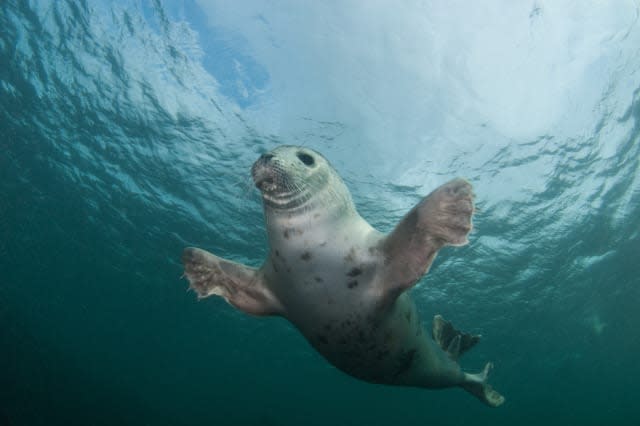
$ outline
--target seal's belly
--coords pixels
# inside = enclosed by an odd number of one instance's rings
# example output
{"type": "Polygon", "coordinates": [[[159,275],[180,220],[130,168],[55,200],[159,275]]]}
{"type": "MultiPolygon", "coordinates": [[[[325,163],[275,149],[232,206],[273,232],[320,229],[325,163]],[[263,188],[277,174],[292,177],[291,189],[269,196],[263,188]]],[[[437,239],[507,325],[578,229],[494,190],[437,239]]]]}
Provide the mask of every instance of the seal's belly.
{"type": "Polygon", "coordinates": [[[322,317],[310,318],[289,318],[296,325],[314,348],[336,367],[353,376],[366,381],[378,383],[406,383],[411,372],[419,368],[420,360],[429,357],[428,342],[413,303],[404,295],[391,307],[382,313],[364,306],[341,314],[339,310],[334,310],[332,315],[327,315],[326,310],[322,317]]]}
{"type": "Polygon", "coordinates": [[[337,232],[331,235],[332,240],[316,235],[305,240],[312,231],[307,230],[297,238],[290,235],[285,244],[274,243],[268,261],[264,266],[263,270],[272,290],[283,305],[286,318],[298,328],[315,349],[336,367],[351,375],[366,381],[381,383],[407,383],[407,376],[420,364],[419,360],[430,356],[429,339],[425,336],[413,303],[406,294],[401,294],[391,306],[380,307],[381,290],[385,285],[377,281],[381,276],[377,268],[385,263],[378,250],[378,233],[369,233],[367,238],[354,238],[337,232]]]}

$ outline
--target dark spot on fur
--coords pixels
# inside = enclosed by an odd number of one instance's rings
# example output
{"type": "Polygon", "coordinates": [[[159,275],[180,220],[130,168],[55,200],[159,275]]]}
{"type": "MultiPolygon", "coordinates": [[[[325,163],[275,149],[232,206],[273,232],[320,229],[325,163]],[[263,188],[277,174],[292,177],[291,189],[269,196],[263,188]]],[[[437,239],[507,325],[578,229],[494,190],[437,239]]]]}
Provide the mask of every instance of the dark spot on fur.
{"type": "Polygon", "coordinates": [[[301,255],[301,259],[305,261],[309,261],[311,258],[312,257],[310,252],[305,252],[301,255]]]}
{"type": "Polygon", "coordinates": [[[280,257],[280,254],[278,250],[275,250],[275,253],[276,257],[280,257]]]}
{"type": "Polygon", "coordinates": [[[326,324],[325,323],[324,328],[326,331],[330,331],[332,329],[332,325],[330,324],[326,324]]]}
{"type": "Polygon", "coordinates": [[[347,274],[348,276],[353,277],[360,275],[362,273],[362,269],[361,269],[357,267],[353,267],[347,274]]]}
{"type": "Polygon", "coordinates": [[[286,228],[283,233],[283,235],[285,239],[289,239],[291,236],[298,235],[298,236],[303,234],[304,231],[294,228],[286,228]]]}
{"type": "Polygon", "coordinates": [[[347,283],[347,287],[350,289],[352,289],[358,286],[358,281],[356,280],[354,280],[347,283]]]}
{"type": "Polygon", "coordinates": [[[314,278],[316,282],[321,283],[325,281],[320,277],[316,277],[314,278]]]}
{"type": "Polygon", "coordinates": [[[328,344],[328,339],[323,335],[318,335],[317,337],[318,341],[319,341],[324,344],[328,344]]]}
{"type": "Polygon", "coordinates": [[[407,311],[405,314],[405,319],[406,317],[407,322],[410,322],[411,318],[411,311],[407,311]]]}
{"type": "Polygon", "coordinates": [[[356,252],[354,247],[351,247],[348,254],[344,257],[344,259],[346,262],[353,263],[355,260],[356,256],[356,252]]]}
{"type": "Polygon", "coordinates": [[[347,340],[344,338],[340,338],[338,342],[339,344],[343,345],[347,344],[347,340]]]}
{"type": "Polygon", "coordinates": [[[416,229],[419,217],[418,219],[418,213],[419,209],[415,208],[410,211],[410,212],[405,218],[402,222],[403,226],[406,229],[416,229]]]}
{"type": "Polygon", "coordinates": [[[273,268],[276,273],[278,272],[278,269],[275,263],[276,262],[272,262],[272,264],[273,268]]]}
{"type": "Polygon", "coordinates": [[[408,371],[411,367],[414,361],[417,350],[414,348],[409,350],[402,353],[398,358],[398,367],[396,371],[396,377],[408,371]]]}

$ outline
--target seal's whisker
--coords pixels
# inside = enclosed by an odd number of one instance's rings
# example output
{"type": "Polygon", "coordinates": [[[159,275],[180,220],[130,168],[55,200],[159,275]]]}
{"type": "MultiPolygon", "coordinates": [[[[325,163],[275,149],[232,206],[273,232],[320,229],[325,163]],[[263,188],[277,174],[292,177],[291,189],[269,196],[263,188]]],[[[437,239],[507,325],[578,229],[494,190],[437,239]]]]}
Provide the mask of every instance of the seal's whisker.
{"type": "Polygon", "coordinates": [[[247,201],[251,197],[253,186],[253,180],[251,176],[242,174],[242,176],[238,176],[234,175],[234,179],[232,183],[231,182],[231,187],[239,189],[241,194],[241,201],[247,201]]]}
{"type": "Polygon", "coordinates": [[[242,200],[245,201],[249,200],[253,193],[253,180],[251,176],[245,176],[244,180],[243,180],[241,189],[242,191],[242,200]]]}

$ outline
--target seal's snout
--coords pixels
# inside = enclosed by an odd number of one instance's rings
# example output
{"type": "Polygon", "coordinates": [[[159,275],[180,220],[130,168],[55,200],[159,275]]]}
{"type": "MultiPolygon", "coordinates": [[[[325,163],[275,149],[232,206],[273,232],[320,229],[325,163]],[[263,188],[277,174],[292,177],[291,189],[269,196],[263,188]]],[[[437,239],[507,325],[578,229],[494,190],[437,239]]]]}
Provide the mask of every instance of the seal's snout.
{"type": "Polygon", "coordinates": [[[252,167],[252,176],[256,187],[263,192],[275,190],[276,185],[272,162],[274,155],[269,153],[266,153],[261,155],[252,167]]]}
{"type": "Polygon", "coordinates": [[[272,177],[266,176],[255,181],[255,183],[256,187],[262,191],[271,191],[275,190],[276,187],[274,179],[272,177]]]}

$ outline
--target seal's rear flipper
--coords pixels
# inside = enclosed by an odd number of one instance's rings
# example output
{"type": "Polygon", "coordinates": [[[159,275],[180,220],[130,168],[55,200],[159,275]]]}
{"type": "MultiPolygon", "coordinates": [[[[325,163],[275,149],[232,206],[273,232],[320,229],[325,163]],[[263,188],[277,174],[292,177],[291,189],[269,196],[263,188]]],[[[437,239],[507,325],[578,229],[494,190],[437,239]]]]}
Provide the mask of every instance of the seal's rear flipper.
{"type": "Polygon", "coordinates": [[[386,267],[384,283],[387,287],[385,292],[393,299],[403,291],[414,285],[428,270],[439,249],[446,245],[462,246],[468,242],[467,236],[472,228],[471,218],[474,210],[472,185],[464,179],[457,178],[439,187],[417,204],[398,224],[395,228],[381,243],[386,262],[386,267]]]}
{"type": "Polygon", "coordinates": [[[464,373],[465,380],[461,385],[464,389],[475,396],[486,404],[493,407],[497,407],[503,404],[505,400],[503,396],[492,388],[487,382],[488,376],[490,371],[493,367],[492,363],[487,363],[484,369],[481,373],[474,374],[464,373]]]}
{"type": "Polygon", "coordinates": [[[440,315],[435,315],[433,321],[432,337],[446,353],[447,352],[451,359],[456,360],[464,353],[478,343],[481,337],[480,335],[474,335],[462,332],[454,328],[452,324],[440,315]]]}
{"type": "Polygon", "coordinates": [[[226,301],[241,311],[255,315],[272,315],[281,313],[281,305],[265,284],[262,275],[256,269],[220,258],[206,251],[197,248],[189,247],[183,251],[182,259],[185,270],[185,275],[190,284],[190,288],[194,289],[200,298],[216,295],[223,297],[226,301]]]}

